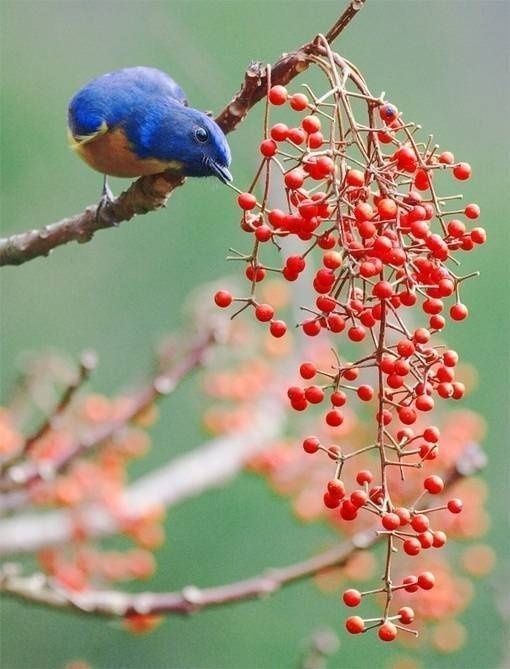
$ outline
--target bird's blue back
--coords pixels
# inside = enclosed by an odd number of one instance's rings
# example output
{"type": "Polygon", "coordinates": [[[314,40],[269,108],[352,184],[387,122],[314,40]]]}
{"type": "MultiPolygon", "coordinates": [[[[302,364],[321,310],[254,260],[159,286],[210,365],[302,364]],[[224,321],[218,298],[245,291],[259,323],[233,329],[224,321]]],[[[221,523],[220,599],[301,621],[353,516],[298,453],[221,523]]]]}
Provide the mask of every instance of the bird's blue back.
{"type": "Polygon", "coordinates": [[[69,125],[74,135],[86,136],[95,133],[104,121],[110,128],[114,128],[132,115],[141,111],[140,107],[143,103],[144,109],[156,108],[169,102],[184,106],[187,105],[186,95],[182,89],[169,75],[155,68],[139,66],[114,71],[92,80],[82,88],[72,99],[69,106],[69,125]]]}

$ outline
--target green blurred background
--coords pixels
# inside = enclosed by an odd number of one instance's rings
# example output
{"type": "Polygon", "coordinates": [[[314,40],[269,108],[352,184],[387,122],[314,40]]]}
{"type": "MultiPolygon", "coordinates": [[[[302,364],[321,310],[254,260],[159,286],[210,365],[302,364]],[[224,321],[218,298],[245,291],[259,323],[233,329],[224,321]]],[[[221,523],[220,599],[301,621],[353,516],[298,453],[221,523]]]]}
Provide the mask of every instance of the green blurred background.
{"type": "MultiPolygon", "coordinates": [[[[447,336],[464,360],[477,363],[480,385],[465,403],[487,417],[491,522],[489,539],[500,555],[496,572],[477,586],[472,606],[460,618],[470,634],[461,652],[443,656],[425,651],[410,653],[377,642],[374,634],[362,639],[341,637],[341,647],[328,667],[388,667],[395,656],[415,656],[428,668],[486,669],[507,666],[510,661],[501,606],[508,612],[507,446],[508,380],[508,55],[509,3],[492,1],[368,0],[368,5],[335,46],[361,68],[373,93],[383,90],[408,118],[417,120],[445,148],[473,164],[474,176],[463,188],[467,202],[478,201],[490,242],[466,259],[465,270],[482,269],[481,278],[465,285],[464,295],[473,315],[465,324],[450,327],[447,336]]],[[[116,68],[138,64],[157,66],[173,74],[195,107],[218,111],[240,85],[245,67],[253,59],[271,62],[319,32],[325,32],[343,8],[343,1],[203,1],[129,2],[0,1],[2,61],[2,223],[4,235],[37,227],[79,211],[98,198],[101,180],[67,149],[65,123],[67,101],[74,91],[91,77],[116,68]]],[[[93,388],[106,393],[142,377],[158,336],[179,326],[182,300],[196,285],[226,274],[225,252],[240,236],[231,192],[213,180],[191,180],[175,193],[166,209],[97,235],[91,243],[60,248],[49,258],[2,270],[2,371],[4,396],[23,351],[51,347],[75,355],[85,348],[96,348],[101,361],[93,388]]],[[[1,657],[4,669],[60,669],[69,659],[84,658],[96,669],[140,668],[241,669],[297,667],[307,637],[321,625],[341,630],[344,612],[335,597],[321,597],[310,582],[290,587],[273,598],[205,612],[186,620],[172,618],[148,637],[133,638],[111,623],[29,607],[10,601],[2,602],[1,657]]],[[[168,542],[158,553],[159,571],[148,587],[168,590],[188,583],[211,585],[255,573],[267,565],[282,565],[313,553],[333,536],[326,527],[297,525],[286,503],[270,494],[263,481],[245,474],[228,490],[215,491],[173,509],[167,520],[168,542]]],[[[191,380],[163,404],[162,419],[153,430],[154,446],[147,467],[204,440],[196,420],[201,401],[191,380]]],[[[236,183],[245,187],[255,166],[260,117],[256,114],[230,137],[236,183]]],[[[127,183],[112,180],[115,193],[127,183]]]]}

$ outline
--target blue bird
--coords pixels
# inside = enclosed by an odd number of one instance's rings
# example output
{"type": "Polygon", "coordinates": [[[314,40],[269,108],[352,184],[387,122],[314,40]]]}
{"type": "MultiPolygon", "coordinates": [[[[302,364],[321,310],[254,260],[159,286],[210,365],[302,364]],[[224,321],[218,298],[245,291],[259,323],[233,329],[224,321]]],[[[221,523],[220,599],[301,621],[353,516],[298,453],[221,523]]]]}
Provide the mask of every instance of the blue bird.
{"type": "Polygon", "coordinates": [[[224,133],[214,120],[202,112],[188,106],[184,92],[169,75],[155,68],[138,66],[114,71],[94,79],[81,88],[70,100],[68,114],[69,135],[72,148],[91,167],[105,175],[103,199],[110,200],[110,192],[106,183],[106,176],[135,177],[160,173],[166,170],[174,170],[183,175],[198,177],[215,176],[225,183],[232,181],[230,172],[231,154],[224,133]]]}

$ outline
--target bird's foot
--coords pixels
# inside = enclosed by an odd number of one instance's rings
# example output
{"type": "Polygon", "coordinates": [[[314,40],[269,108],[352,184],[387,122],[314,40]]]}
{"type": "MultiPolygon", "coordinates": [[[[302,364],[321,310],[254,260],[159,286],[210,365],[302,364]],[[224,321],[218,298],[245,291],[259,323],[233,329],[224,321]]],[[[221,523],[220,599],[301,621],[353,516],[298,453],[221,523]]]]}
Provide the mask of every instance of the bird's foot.
{"type": "Polygon", "coordinates": [[[106,174],[104,177],[102,193],[96,209],[96,223],[99,223],[99,218],[105,218],[112,226],[116,226],[120,224],[115,219],[112,213],[106,208],[114,202],[115,198],[108,184],[106,174]]]}

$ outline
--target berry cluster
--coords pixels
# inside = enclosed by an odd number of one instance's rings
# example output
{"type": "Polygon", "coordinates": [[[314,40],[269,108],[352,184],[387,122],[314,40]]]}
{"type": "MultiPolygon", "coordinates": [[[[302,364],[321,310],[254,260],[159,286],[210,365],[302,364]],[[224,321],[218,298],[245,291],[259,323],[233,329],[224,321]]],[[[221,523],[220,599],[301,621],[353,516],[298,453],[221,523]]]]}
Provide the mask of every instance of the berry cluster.
{"type": "Polygon", "coordinates": [[[469,225],[481,214],[476,203],[455,209],[450,204],[461,196],[441,194],[449,179],[464,181],[472,176],[469,164],[456,161],[452,153],[417,139],[418,125],[406,122],[395,106],[371,95],[358,70],[340,56],[330,53],[316,62],[328,78],[332,88],[319,98],[306,86],[306,93],[291,94],[280,84],[269,89],[264,138],[259,147],[263,159],[249,190],[238,194],[242,229],[254,239],[251,253],[234,252],[233,257],[244,263],[251,294],[239,298],[224,290],[216,293],[215,303],[222,308],[238,303],[238,313],[249,308],[276,338],[284,336],[288,326],[276,316],[274,305],[258,301],[259,286],[270,272],[280,274],[287,282],[299,282],[301,293],[314,295],[312,303],[302,307],[308,314],[299,325],[305,336],[343,336],[342,350],[352,348],[351,361],[343,360],[336,347],[333,363],[324,369],[308,359],[299,366],[304,385],[292,385],[287,391],[291,407],[300,413],[313,405],[327,404],[323,419],[326,426],[337,428],[344,422],[346,408],[355,401],[372,405],[373,431],[371,442],[354,451],[347,451],[338,444],[325,445],[313,434],[302,442],[306,454],[324,453],[336,466],[323,494],[326,508],[337,509],[342,520],[351,521],[364,513],[379,519],[379,532],[388,545],[382,588],[365,592],[348,589],[343,597],[347,606],[357,606],[365,594],[385,593],[384,615],[376,619],[349,618],[345,626],[354,634],[376,626],[381,640],[390,641],[415,618],[407,605],[392,613],[393,592],[433,588],[435,578],[427,571],[394,584],[391,571],[393,552],[400,550],[410,557],[446,542],[445,532],[431,525],[429,513],[443,507],[456,515],[463,506],[457,497],[438,505],[428,501],[443,491],[444,481],[430,470],[442,440],[438,427],[424,420],[439,399],[462,399],[466,388],[454,376],[459,356],[436,339],[449,320],[462,321],[469,315],[460,295],[465,278],[456,272],[454,253],[468,252],[485,241],[485,230],[469,225]],[[395,470],[403,481],[426,468],[418,497],[403,507],[395,502],[391,482],[395,470]],[[370,451],[378,454],[378,472],[359,469],[351,482],[342,477],[345,462],[370,451]],[[269,123],[269,106],[287,106],[300,115],[297,124],[269,123]],[[269,203],[281,185],[285,203],[276,208],[269,203]],[[275,265],[266,261],[272,247],[285,257],[275,265]],[[366,346],[361,354],[356,352],[360,343],[366,346]]]}

